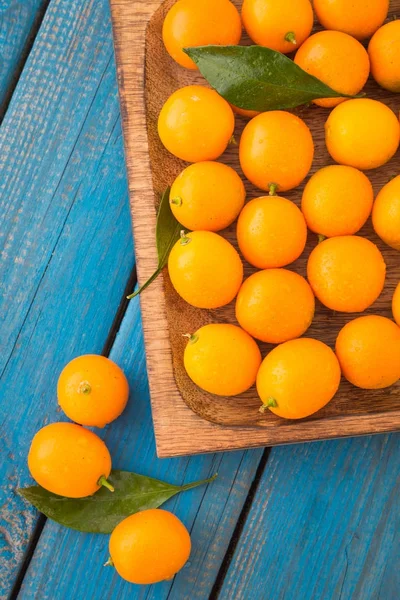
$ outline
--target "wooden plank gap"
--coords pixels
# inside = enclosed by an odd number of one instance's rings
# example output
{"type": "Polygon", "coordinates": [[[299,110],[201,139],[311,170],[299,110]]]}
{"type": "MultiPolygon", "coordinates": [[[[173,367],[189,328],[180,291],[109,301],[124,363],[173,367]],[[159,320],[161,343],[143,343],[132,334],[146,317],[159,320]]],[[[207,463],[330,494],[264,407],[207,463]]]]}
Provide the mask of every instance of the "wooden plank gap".
{"type": "Polygon", "coordinates": [[[17,600],[25,575],[29,566],[47,519],[44,514],[40,514],[34,529],[30,542],[24,555],[24,557],[14,583],[9,596],[7,600],[17,600]]]}
{"type": "Polygon", "coordinates": [[[43,1],[37,11],[35,18],[24,45],[19,59],[15,67],[12,79],[8,88],[0,105],[0,125],[4,118],[13,95],[18,83],[26,62],[29,56],[46,13],[51,1],[52,0],[43,0],[43,1]]]}
{"type": "Polygon", "coordinates": [[[247,496],[245,501],[228,546],[209,597],[209,600],[218,600],[226,574],[227,573],[235,551],[236,547],[240,540],[242,531],[249,513],[255,496],[262,478],[263,473],[267,464],[271,449],[266,447],[261,458],[247,496]]]}

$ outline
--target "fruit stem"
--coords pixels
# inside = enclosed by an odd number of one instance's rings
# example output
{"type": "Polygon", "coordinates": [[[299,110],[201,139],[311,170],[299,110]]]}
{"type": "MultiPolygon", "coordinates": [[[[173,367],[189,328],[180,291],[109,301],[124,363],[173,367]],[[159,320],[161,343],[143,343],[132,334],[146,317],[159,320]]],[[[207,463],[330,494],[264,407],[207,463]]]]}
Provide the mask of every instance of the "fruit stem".
{"type": "Polygon", "coordinates": [[[297,42],[295,34],[293,31],[291,31],[287,33],[284,38],[285,40],[286,41],[295,45],[297,44],[297,42]]]}
{"type": "Polygon", "coordinates": [[[113,486],[112,485],[103,474],[98,480],[97,483],[97,485],[102,486],[108,489],[109,491],[113,492],[115,491],[113,486]]]}
{"type": "Polygon", "coordinates": [[[180,244],[182,245],[186,245],[191,242],[191,240],[186,234],[184,230],[181,230],[180,235],[180,244]]]}
{"type": "Polygon", "coordinates": [[[271,196],[275,196],[278,188],[278,184],[274,183],[270,183],[269,186],[269,195],[271,196]]]}
{"type": "Polygon", "coordinates": [[[234,146],[238,145],[238,143],[234,135],[232,135],[228,143],[228,145],[236,145],[234,146]]]}
{"type": "Polygon", "coordinates": [[[318,244],[322,243],[325,239],[327,239],[325,235],[321,234],[318,234],[318,244]]]}
{"type": "Polygon", "coordinates": [[[111,555],[103,566],[108,567],[106,566],[110,566],[114,567],[114,563],[111,557],[111,555]]]}
{"type": "Polygon", "coordinates": [[[189,342],[189,344],[193,344],[197,342],[198,340],[199,339],[197,334],[191,334],[187,333],[182,335],[184,336],[182,337],[188,338],[189,342]]]}
{"type": "Polygon", "coordinates": [[[266,412],[267,409],[273,407],[278,407],[278,404],[275,398],[271,397],[268,397],[265,402],[263,401],[262,400],[263,403],[261,407],[259,408],[259,412],[262,413],[266,412]]]}
{"type": "Polygon", "coordinates": [[[179,197],[174,198],[170,200],[170,204],[173,204],[179,207],[180,206],[182,205],[182,198],[178,196],[179,197]]]}
{"type": "Polygon", "coordinates": [[[90,384],[86,381],[83,381],[79,384],[78,389],[78,393],[85,394],[83,395],[87,395],[91,393],[91,388],[90,384]]]}

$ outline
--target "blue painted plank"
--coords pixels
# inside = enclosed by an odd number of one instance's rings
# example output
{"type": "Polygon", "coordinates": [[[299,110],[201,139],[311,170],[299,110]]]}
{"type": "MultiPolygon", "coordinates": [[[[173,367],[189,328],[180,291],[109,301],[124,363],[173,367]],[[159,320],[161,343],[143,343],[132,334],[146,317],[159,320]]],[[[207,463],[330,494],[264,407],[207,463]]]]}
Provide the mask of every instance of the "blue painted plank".
{"type": "Polygon", "coordinates": [[[37,518],[15,493],[15,488],[30,482],[26,466],[27,451],[34,432],[50,420],[58,419],[55,390],[58,373],[70,358],[83,352],[101,352],[123,293],[134,260],[109,14],[107,1],[54,0],[48,10],[0,131],[0,236],[1,252],[0,275],[1,286],[0,309],[1,333],[0,348],[0,430],[1,480],[6,483],[0,491],[0,547],[2,566],[0,597],[4,597],[12,585],[37,518]]]}
{"type": "Polygon", "coordinates": [[[399,525],[400,521],[400,481],[399,477],[400,435],[394,434],[273,449],[262,478],[219,597],[240,600],[290,599],[303,600],[395,600],[399,599],[400,581],[399,561],[400,553],[399,525]]]}
{"type": "Polygon", "coordinates": [[[41,600],[89,598],[93,600],[116,598],[120,600],[137,598],[149,600],[178,599],[204,600],[209,595],[255,473],[262,451],[239,452],[174,459],[157,459],[153,436],[139,306],[137,300],[130,304],[110,356],[123,368],[129,379],[131,395],[127,409],[119,419],[107,427],[105,438],[111,451],[115,467],[131,470],[179,484],[206,477],[218,471],[218,479],[209,486],[195,489],[172,499],[165,506],[179,516],[191,532],[193,548],[189,562],[173,581],[150,586],[135,586],[125,582],[111,569],[102,566],[108,555],[108,536],[82,534],[61,527],[48,520],[40,539],[19,596],[21,600],[36,597],[41,600]]]}
{"type": "Polygon", "coordinates": [[[16,71],[20,68],[28,38],[32,35],[35,28],[47,3],[47,0],[9,0],[2,0],[0,3],[0,107],[1,107],[7,95],[15,77],[16,71]]]}

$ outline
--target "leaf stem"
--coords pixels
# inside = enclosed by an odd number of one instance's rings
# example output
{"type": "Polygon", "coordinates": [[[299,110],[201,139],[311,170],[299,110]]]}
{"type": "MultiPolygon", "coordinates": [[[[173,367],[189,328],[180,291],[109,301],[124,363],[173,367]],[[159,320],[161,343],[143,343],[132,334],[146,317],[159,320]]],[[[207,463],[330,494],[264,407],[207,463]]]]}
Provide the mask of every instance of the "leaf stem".
{"type": "Polygon", "coordinates": [[[131,294],[127,296],[127,299],[132,299],[138,295],[152,283],[158,276],[161,273],[162,269],[158,267],[157,269],[149,279],[137,290],[131,294]]]}
{"type": "Polygon", "coordinates": [[[108,489],[109,491],[114,492],[115,490],[113,486],[107,479],[103,474],[98,480],[97,483],[97,485],[102,486],[108,489]]]}
{"type": "Polygon", "coordinates": [[[284,38],[285,40],[286,41],[295,45],[297,44],[297,42],[295,34],[293,31],[288,31],[284,38]]]}

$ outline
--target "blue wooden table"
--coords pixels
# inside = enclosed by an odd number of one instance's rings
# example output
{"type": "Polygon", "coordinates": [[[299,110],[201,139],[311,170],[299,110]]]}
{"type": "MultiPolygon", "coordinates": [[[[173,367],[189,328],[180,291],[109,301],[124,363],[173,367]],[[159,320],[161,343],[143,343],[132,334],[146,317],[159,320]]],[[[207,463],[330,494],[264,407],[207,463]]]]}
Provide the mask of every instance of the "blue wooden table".
{"type": "Polygon", "coordinates": [[[135,285],[135,269],[108,0],[0,0],[0,243],[1,247],[0,298],[0,449],[1,463],[0,533],[0,598],[95,600],[138,598],[174,600],[218,598],[229,600],[396,600],[400,599],[399,482],[399,435],[369,437],[278,448],[159,461],[155,455],[138,299],[128,303],[124,297],[135,285]],[[218,481],[176,497],[165,506],[176,513],[190,530],[194,547],[189,562],[174,580],[149,587],[131,586],[102,565],[107,558],[108,536],[79,534],[44,519],[17,496],[16,488],[31,483],[25,459],[33,434],[46,423],[64,418],[58,413],[55,392],[59,371],[72,357],[84,353],[103,353],[113,359],[126,371],[132,391],[129,406],[122,417],[103,432],[116,466],[181,484],[219,472],[218,481]]]}

